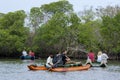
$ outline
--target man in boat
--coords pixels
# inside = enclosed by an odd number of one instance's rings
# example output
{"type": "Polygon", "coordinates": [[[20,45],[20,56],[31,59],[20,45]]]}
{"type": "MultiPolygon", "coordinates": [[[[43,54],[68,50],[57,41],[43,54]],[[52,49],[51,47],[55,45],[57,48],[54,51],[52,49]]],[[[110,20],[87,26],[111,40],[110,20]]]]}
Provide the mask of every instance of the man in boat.
{"type": "Polygon", "coordinates": [[[106,55],[106,51],[104,51],[101,56],[101,60],[102,60],[100,65],[105,64],[103,65],[107,66],[107,59],[109,58],[107,54],[106,55]]]}
{"type": "Polygon", "coordinates": [[[72,61],[67,55],[67,51],[66,50],[62,53],[61,57],[62,56],[63,65],[68,64],[75,64],[79,62],[72,61]]]}
{"type": "Polygon", "coordinates": [[[53,59],[53,62],[54,66],[52,67],[61,67],[65,65],[69,60],[70,62],[70,58],[66,56],[68,55],[66,55],[67,53],[66,49],[65,51],[63,51],[62,55],[60,51],[53,59]]]}
{"type": "Polygon", "coordinates": [[[24,57],[28,55],[26,51],[24,49],[22,52],[22,56],[24,56],[24,57]]]}
{"type": "MultiPolygon", "coordinates": [[[[67,55],[67,51],[65,51],[67,50],[63,51],[62,55],[60,51],[53,59],[53,62],[54,66],[52,67],[61,67],[66,65],[64,64],[78,64],[78,62],[72,61],[71,60],[67,55]]],[[[79,63],[80,65],[80,62],[79,63]]]]}
{"type": "Polygon", "coordinates": [[[51,53],[47,59],[46,64],[46,68],[52,68],[53,66],[53,61],[52,63],[53,59],[53,55],[51,53]]]}
{"type": "Polygon", "coordinates": [[[57,55],[56,53],[56,55],[53,59],[53,62],[54,66],[52,67],[56,67],[63,66],[62,56],[60,55],[62,55],[60,51],[57,55]]]}
{"type": "Polygon", "coordinates": [[[27,52],[24,50],[23,49],[21,58],[23,61],[26,57],[27,56],[28,56],[27,52]]]}

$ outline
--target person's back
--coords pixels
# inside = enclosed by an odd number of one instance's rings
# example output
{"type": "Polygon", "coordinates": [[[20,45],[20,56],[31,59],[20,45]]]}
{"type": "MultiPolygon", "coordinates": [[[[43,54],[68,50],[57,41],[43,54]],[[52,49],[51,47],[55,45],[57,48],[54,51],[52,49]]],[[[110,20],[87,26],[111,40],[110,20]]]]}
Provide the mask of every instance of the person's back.
{"type": "Polygon", "coordinates": [[[23,56],[27,56],[27,53],[24,49],[22,53],[23,56]]]}
{"type": "Polygon", "coordinates": [[[102,61],[102,57],[101,59],[102,55],[102,53],[103,52],[99,51],[97,57],[97,62],[101,62],[102,61]]]}
{"type": "Polygon", "coordinates": [[[89,60],[90,58],[93,63],[95,60],[94,54],[91,50],[88,54],[89,60]]]}
{"type": "Polygon", "coordinates": [[[63,65],[62,57],[60,53],[56,55],[53,59],[53,61],[54,67],[58,67],[63,65]]]}
{"type": "Polygon", "coordinates": [[[53,64],[55,64],[59,59],[59,55],[62,55],[59,53],[57,54],[53,57],[53,64]]]}
{"type": "Polygon", "coordinates": [[[100,65],[104,64],[105,65],[107,66],[106,62],[107,64],[107,61],[108,57],[109,58],[106,53],[106,52],[105,50],[101,56],[101,60],[102,60],[100,65]]]}
{"type": "Polygon", "coordinates": [[[101,56],[102,61],[105,60],[103,61],[107,61],[108,57],[106,53],[103,53],[101,56]]]}
{"type": "Polygon", "coordinates": [[[64,66],[67,61],[67,55],[66,57],[67,51],[65,51],[61,54],[63,63],[64,66]]]}
{"type": "Polygon", "coordinates": [[[35,55],[35,54],[32,50],[31,57],[34,57],[35,55]]]}

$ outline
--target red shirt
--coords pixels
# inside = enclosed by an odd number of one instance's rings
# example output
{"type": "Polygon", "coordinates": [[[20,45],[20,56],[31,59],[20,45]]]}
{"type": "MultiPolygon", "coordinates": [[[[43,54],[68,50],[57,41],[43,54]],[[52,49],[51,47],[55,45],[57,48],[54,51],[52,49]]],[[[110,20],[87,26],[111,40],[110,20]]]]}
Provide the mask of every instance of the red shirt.
{"type": "Polygon", "coordinates": [[[35,56],[34,52],[32,52],[31,55],[33,58],[35,56]]]}
{"type": "Polygon", "coordinates": [[[90,58],[93,63],[95,61],[95,57],[93,52],[92,52],[88,53],[89,60],[90,58]]]}

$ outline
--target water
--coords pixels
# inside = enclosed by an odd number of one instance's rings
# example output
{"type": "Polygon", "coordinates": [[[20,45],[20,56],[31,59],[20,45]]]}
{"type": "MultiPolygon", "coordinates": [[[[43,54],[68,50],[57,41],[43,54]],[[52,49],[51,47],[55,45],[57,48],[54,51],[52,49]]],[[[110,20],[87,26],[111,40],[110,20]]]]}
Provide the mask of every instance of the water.
{"type": "Polygon", "coordinates": [[[109,61],[109,64],[107,68],[93,67],[88,70],[82,71],[65,72],[57,72],[41,71],[30,71],[27,67],[27,65],[33,64],[42,65],[44,64],[44,61],[40,60],[31,61],[29,60],[24,61],[20,60],[13,59],[11,60],[0,60],[0,80],[120,80],[120,66],[119,61],[109,61]]]}

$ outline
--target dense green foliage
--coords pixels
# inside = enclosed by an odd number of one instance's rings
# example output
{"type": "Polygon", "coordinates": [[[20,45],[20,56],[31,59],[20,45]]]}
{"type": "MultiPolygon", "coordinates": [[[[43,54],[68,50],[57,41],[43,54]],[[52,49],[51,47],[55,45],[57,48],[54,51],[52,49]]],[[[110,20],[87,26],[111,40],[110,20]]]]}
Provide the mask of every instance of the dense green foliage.
{"type": "Polygon", "coordinates": [[[9,56],[11,56],[18,52],[19,53],[25,46],[25,42],[27,38],[28,29],[24,27],[24,20],[26,16],[25,12],[23,11],[18,11],[14,12],[11,12],[7,14],[5,14],[1,17],[0,18],[0,55],[9,56]]]}
{"type": "Polygon", "coordinates": [[[20,53],[24,48],[28,50],[31,49],[37,54],[35,55],[40,55],[47,56],[47,54],[51,53],[55,53],[62,50],[67,49],[70,47],[74,48],[74,50],[85,50],[86,52],[90,50],[97,52],[100,50],[106,50],[110,53],[119,53],[120,51],[120,23],[120,10],[119,6],[112,7],[110,6],[103,8],[96,9],[96,11],[93,11],[92,8],[91,8],[82,12],[77,13],[79,14],[74,13],[73,6],[69,2],[65,0],[60,0],[62,1],[54,2],[49,4],[45,4],[40,7],[35,7],[31,8],[30,13],[31,14],[26,15],[24,11],[22,11],[10,12],[6,14],[0,13],[0,55],[4,55],[9,56],[13,55],[16,53],[20,53]],[[25,27],[24,22],[25,24],[25,19],[28,19],[28,27],[25,27]]]}

